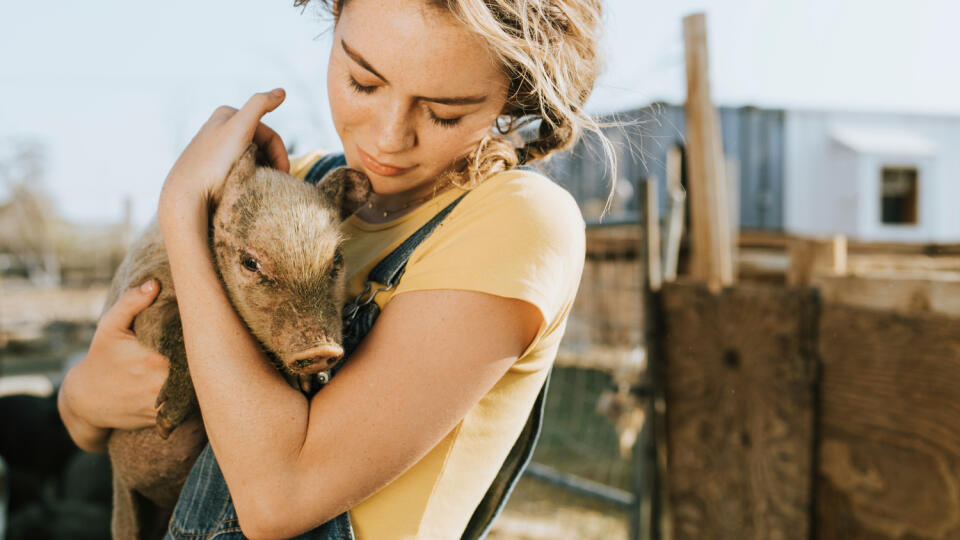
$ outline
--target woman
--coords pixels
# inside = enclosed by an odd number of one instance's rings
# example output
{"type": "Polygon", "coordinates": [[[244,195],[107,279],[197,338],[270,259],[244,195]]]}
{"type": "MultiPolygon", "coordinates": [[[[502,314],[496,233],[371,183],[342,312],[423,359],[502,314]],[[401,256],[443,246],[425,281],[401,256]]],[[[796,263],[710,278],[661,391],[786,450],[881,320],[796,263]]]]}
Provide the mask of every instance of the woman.
{"type": "MultiPolygon", "coordinates": [[[[583,221],[571,196],[542,176],[512,167],[571,145],[582,127],[595,127],[581,111],[597,74],[598,2],[579,0],[338,0],[329,5],[336,21],[328,73],[329,102],[348,165],[369,175],[374,193],[368,204],[344,223],[350,298],[360,293],[370,267],[441,209],[470,190],[437,231],[416,249],[397,288],[376,295],[382,312],[368,335],[331,382],[309,401],[280,378],[231,307],[215,273],[208,248],[207,199],[251,140],[263,148],[274,166],[302,177],[318,155],[289,162],[280,137],[260,120],[283,101],[283,90],[254,95],[240,110],[219,107],[184,151],[165,180],[158,212],[177,290],[188,359],[210,444],[229,489],[243,533],[251,537],[286,538],[305,532],[348,510],[357,538],[458,538],[525,423],[554,358],[583,268],[583,221]],[[516,148],[493,130],[512,131],[526,121],[541,120],[538,136],[516,148]]],[[[129,292],[103,318],[86,358],[69,373],[60,391],[61,414],[78,446],[101,452],[111,428],[136,429],[154,424],[153,402],[166,375],[166,359],[140,347],[126,328],[157,293],[151,283],[129,292]]]]}

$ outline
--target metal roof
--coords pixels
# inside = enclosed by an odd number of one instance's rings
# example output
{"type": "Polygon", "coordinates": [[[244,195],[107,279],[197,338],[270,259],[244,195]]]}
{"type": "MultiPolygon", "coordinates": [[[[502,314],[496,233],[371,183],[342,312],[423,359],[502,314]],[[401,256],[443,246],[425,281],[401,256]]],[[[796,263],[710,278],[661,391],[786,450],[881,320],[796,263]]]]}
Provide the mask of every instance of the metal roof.
{"type": "Polygon", "coordinates": [[[898,129],[871,127],[834,126],[829,134],[833,140],[855,152],[863,154],[884,154],[930,156],[936,155],[939,147],[928,139],[911,132],[898,129]]]}

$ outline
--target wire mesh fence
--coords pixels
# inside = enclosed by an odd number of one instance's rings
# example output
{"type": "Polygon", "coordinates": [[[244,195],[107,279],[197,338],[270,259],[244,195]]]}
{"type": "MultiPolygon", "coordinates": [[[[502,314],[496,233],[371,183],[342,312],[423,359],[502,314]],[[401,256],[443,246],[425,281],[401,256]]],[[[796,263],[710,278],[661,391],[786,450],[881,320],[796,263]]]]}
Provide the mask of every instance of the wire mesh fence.
{"type": "Polygon", "coordinates": [[[640,466],[633,450],[644,424],[644,404],[635,391],[647,366],[643,338],[643,292],[645,277],[637,243],[639,225],[589,226],[587,254],[581,285],[551,379],[546,405],[543,429],[533,460],[489,536],[494,539],[611,539],[636,537],[637,524],[640,507],[636,486],[640,466]]]}

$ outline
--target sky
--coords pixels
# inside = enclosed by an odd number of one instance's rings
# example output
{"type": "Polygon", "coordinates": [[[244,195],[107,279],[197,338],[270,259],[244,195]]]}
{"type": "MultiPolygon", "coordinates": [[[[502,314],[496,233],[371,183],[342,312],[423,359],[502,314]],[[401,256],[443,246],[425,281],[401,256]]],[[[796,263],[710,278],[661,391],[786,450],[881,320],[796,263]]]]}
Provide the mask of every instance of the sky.
{"type": "MultiPolygon", "coordinates": [[[[194,134],[218,105],[241,106],[252,93],[280,86],[287,90],[287,101],[264,120],[300,152],[316,148],[336,149],[340,146],[329,120],[324,78],[329,47],[329,22],[313,6],[302,11],[288,2],[241,0],[172,0],[154,5],[115,0],[54,3],[0,0],[0,160],[21,140],[41,144],[47,157],[42,187],[53,196],[59,214],[76,222],[111,223],[121,219],[125,199],[131,198],[134,221],[142,225],[153,215],[163,177],[194,134]]],[[[605,113],[642,106],[654,100],[682,103],[685,93],[681,18],[696,11],[707,13],[712,94],[719,105],[907,112],[960,116],[960,35],[955,26],[960,17],[960,3],[949,0],[777,0],[606,0],[602,49],[606,67],[587,106],[590,112],[605,113]]]]}

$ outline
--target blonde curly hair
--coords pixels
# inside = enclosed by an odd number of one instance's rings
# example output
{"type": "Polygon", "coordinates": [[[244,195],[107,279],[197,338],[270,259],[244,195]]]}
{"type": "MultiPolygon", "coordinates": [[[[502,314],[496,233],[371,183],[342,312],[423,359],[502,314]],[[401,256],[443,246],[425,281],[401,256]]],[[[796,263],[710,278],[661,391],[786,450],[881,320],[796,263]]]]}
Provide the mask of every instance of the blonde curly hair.
{"type": "MultiPolygon", "coordinates": [[[[497,57],[510,82],[505,110],[492,129],[462,165],[453,183],[468,189],[474,187],[491,174],[536,160],[541,160],[556,152],[571,147],[585,130],[595,133],[604,149],[615,178],[615,154],[597,122],[585,113],[584,107],[600,71],[598,47],[602,9],[600,0],[427,0],[429,4],[449,12],[467,29],[484,41],[497,57]],[[533,123],[539,123],[535,133],[517,133],[521,128],[533,123]]],[[[336,20],[347,0],[319,0],[336,20]]],[[[305,6],[311,0],[294,0],[294,6],[305,6]]]]}

